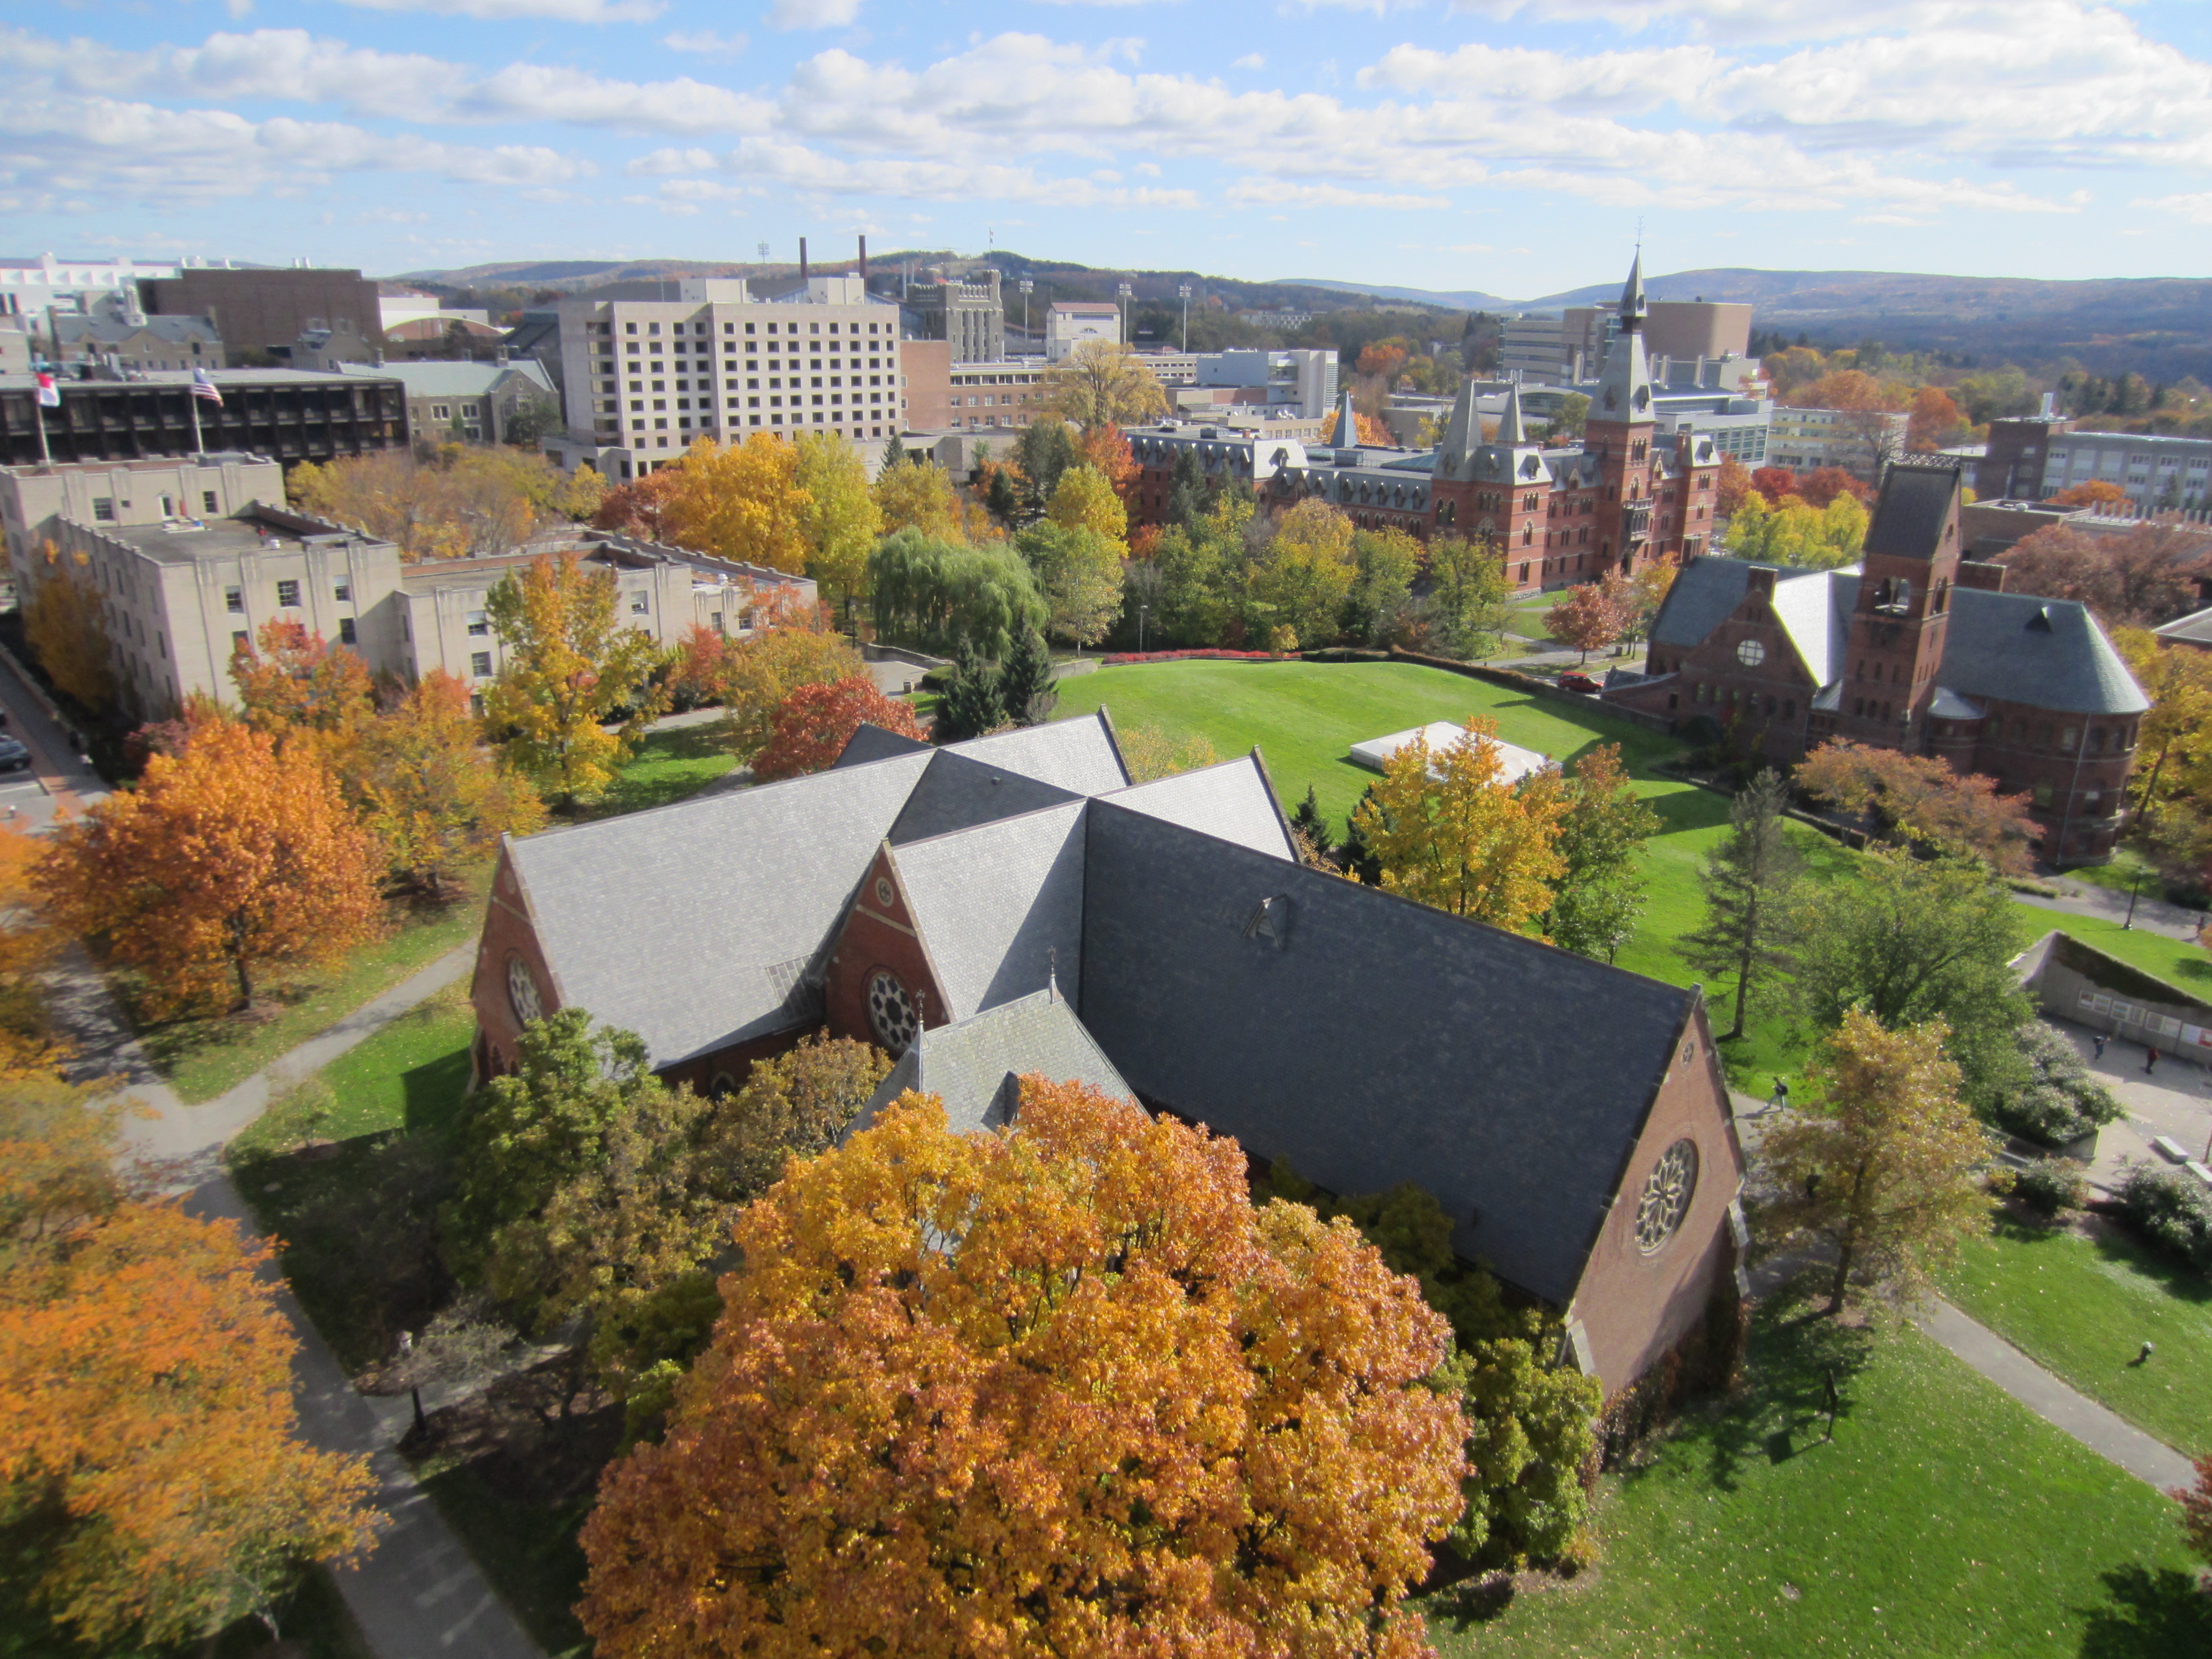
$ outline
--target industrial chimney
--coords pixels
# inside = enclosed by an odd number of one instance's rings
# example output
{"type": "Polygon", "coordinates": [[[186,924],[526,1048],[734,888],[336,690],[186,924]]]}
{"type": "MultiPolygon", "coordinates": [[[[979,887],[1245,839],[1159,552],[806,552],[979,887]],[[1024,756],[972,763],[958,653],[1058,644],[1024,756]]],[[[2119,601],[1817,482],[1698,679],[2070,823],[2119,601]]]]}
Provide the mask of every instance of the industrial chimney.
{"type": "Polygon", "coordinates": [[[799,240],[799,272],[803,284],[809,280],[809,270],[806,240],[802,236],[799,240]]]}
{"type": "Polygon", "coordinates": [[[865,291],[868,273],[866,234],[860,234],[858,239],[859,274],[865,291]]]}

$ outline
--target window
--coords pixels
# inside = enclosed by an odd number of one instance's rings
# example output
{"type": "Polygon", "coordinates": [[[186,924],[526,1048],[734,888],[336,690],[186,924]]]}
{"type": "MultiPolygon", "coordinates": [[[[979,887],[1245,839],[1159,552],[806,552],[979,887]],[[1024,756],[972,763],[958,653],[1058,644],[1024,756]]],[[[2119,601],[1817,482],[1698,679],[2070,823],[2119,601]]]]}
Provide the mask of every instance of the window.
{"type": "Polygon", "coordinates": [[[224,589],[226,606],[228,611],[242,614],[245,609],[241,588],[233,586],[224,589]]]}
{"type": "Polygon", "coordinates": [[[334,599],[337,603],[349,603],[351,599],[349,581],[342,580],[336,583],[334,586],[334,599]]]}
{"type": "Polygon", "coordinates": [[[218,496],[216,491],[204,491],[203,495],[203,511],[210,516],[219,512],[218,496]]]}
{"type": "Polygon", "coordinates": [[[632,615],[644,615],[648,613],[649,603],[647,596],[642,592],[633,594],[629,609],[632,615]]]}
{"type": "Polygon", "coordinates": [[[233,643],[234,653],[250,653],[250,645],[249,635],[246,631],[234,631],[231,636],[233,643]]]}
{"type": "Polygon", "coordinates": [[[341,643],[349,646],[357,644],[357,632],[356,618],[349,617],[339,619],[339,639],[341,643]]]}
{"type": "Polygon", "coordinates": [[[1736,647],[1737,660],[1747,668],[1756,668],[1763,665],[1766,650],[1762,642],[1754,639],[1744,639],[1736,647]]]}
{"type": "Polygon", "coordinates": [[[116,517],[114,501],[112,497],[95,497],[93,502],[94,515],[97,521],[113,522],[116,517]]]}
{"type": "Polygon", "coordinates": [[[490,652],[476,652],[471,655],[471,671],[473,677],[478,678],[489,678],[492,673],[492,659],[490,652]]]}
{"type": "Polygon", "coordinates": [[[281,580],[276,583],[277,603],[280,607],[297,608],[301,604],[300,584],[296,580],[281,580]]]}
{"type": "Polygon", "coordinates": [[[487,636],[489,632],[488,616],[484,611],[474,611],[466,614],[466,632],[473,636],[487,636]]]}
{"type": "Polygon", "coordinates": [[[1638,1249],[1647,1255],[1656,1252],[1677,1232],[1686,1215],[1695,1192],[1698,1159],[1694,1142],[1684,1138],[1670,1146],[1646,1181],[1639,1197],[1634,1223],[1634,1236],[1638,1249]]]}

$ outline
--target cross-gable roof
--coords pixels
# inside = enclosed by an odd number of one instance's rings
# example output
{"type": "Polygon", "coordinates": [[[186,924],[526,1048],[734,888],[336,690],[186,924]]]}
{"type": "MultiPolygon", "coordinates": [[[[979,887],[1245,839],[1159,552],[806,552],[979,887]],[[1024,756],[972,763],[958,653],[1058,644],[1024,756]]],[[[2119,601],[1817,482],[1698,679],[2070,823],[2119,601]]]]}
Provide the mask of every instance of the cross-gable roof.
{"type": "Polygon", "coordinates": [[[1177,823],[1271,856],[1296,860],[1296,848],[1256,749],[1231,762],[1138,785],[1103,797],[1127,809],[1177,823]]]}
{"type": "Polygon", "coordinates": [[[1124,1098],[1133,1092],[1079,1020],[1066,995],[1046,988],[957,1023],[926,1030],[909,1047],[846,1132],[848,1136],[867,1127],[887,1106],[908,1090],[936,1095],[945,1107],[949,1127],[958,1133],[995,1128],[1012,1121],[1018,1105],[1018,1079],[1035,1073],[1057,1082],[1075,1081],[1124,1098]]]}
{"type": "Polygon", "coordinates": [[[1082,799],[893,848],[891,857],[914,922],[953,1018],[961,1019],[1045,987],[1054,966],[1072,995],[1079,984],[1082,920],[1082,799]]]}

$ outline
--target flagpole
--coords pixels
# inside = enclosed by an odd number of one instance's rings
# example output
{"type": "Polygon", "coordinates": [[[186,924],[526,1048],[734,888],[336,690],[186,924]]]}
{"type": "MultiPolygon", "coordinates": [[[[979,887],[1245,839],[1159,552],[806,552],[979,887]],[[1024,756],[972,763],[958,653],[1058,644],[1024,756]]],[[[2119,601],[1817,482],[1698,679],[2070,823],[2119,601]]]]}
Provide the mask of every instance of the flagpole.
{"type": "Polygon", "coordinates": [[[195,461],[204,460],[204,451],[200,419],[198,411],[198,404],[200,399],[196,384],[188,381],[186,388],[188,406],[190,410],[194,436],[195,461]]]}

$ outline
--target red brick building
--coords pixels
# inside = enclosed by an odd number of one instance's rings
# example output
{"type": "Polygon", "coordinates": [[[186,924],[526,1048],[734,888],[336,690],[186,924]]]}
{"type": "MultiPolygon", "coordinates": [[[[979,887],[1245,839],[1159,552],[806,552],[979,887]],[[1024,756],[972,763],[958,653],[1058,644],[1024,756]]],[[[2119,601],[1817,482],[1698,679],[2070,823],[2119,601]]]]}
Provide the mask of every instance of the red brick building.
{"type": "Polygon", "coordinates": [[[1833,738],[1943,757],[1959,771],[1991,776],[2004,793],[2028,793],[2047,858],[2070,865],[2108,859],[2120,829],[2124,790],[2147,700],[2093,616],[2079,603],[2003,592],[2004,568],[1961,558],[1961,477],[1948,465],[1893,465],[1874,508],[1862,564],[1829,572],[1785,569],[1709,556],[1684,568],[1654,623],[1647,677],[1607,690],[1607,699],[1686,721],[1705,714],[1785,765],[1833,738]]]}
{"type": "MultiPolygon", "coordinates": [[[[1242,480],[1277,507],[1314,497],[1335,504],[1363,528],[1401,527],[1423,539],[1442,532],[1487,540],[1501,552],[1516,590],[1532,592],[1698,556],[1711,539],[1714,492],[1723,456],[1709,434],[1658,438],[1644,326],[1647,312],[1638,258],[1622,292],[1620,332],[1611,343],[1580,445],[1556,449],[1536,441],[1528,430],[1516,386],[1510,390],[1494,437],[1484,440],[1472,381],[1462,386],[1441,444],[1431,452],[1349,445],[1313,447],[1221,428],[1166,426],[1133,429],[1129,437],[1139,471],[1135,505],[1138,523],[1164,522],[1179,457],[1188,453],[1207,481],[1242,480]]],[[[1337,432],[1356,431],[1349,393],[1340,400],[1337,432]]]]}
{"type": "Polygon", "coordinates": [[[819,1029],[878,1043],[945,1103],[957,1127],[990,1129],[1019,1097],[1008,1076],[1080,1077],[1237,1139],[1260,1168],[1279,1157],[1329,1191],[1364,1194],[1418,1181],[1454,1221],[1454,1249],[1562,1315],[1574,1361],[1617,1392],[1697,1330],[1712,1304],[1736,1295],[1742,1159],[1702,1000],[1687,992],[1302,866],[1259,756],[1133,787],[1104,714],[933,750],[865,727],[830,771],[507,842],[501,856],[472,984],[479,1075],[511,1066],[522,1022],[568,1006],[640,1035],[658,1071],[714,1091],[737,1086],[750,1062],[819,1029]]]}

